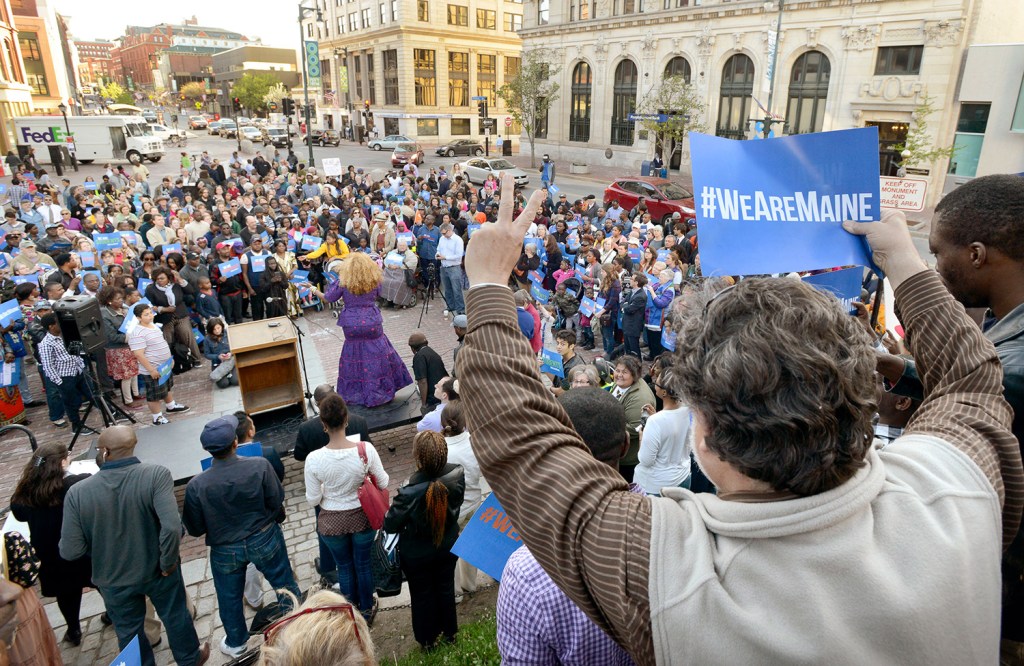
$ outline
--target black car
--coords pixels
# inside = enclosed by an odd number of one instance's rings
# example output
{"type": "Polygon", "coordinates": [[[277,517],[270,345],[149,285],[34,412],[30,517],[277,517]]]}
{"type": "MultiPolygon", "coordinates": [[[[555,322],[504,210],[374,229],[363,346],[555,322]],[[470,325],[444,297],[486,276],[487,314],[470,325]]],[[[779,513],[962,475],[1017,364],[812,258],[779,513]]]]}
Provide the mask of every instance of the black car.
{"type": "Polygon", "coordinates": [[[322,147],[326,145],[339,146],[341,139],[339,132],[332,130],[320,130],[314,129],[308,136],[303,138],[303,142],[307,143],[311,142],[322,147]]]}
{"type": "Polygon", "coordinates": [[[440,146],[435,151],[437,155],[450,157],[458,155],[466,155],[479,156],[484,154],[484,148],[479,142],[469,139],[459,139],[440,146]]]}

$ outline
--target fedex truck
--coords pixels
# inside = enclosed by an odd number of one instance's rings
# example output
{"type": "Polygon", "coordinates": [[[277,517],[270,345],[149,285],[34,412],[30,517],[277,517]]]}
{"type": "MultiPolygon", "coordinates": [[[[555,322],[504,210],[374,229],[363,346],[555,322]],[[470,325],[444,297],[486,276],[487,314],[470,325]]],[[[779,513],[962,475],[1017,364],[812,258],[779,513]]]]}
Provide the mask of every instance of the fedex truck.
{"type": "Polygon", "coordinates": [[[53,152],[48,148],[62,145],[75,154],[79,162],[88,164],[96,160],[108,161],[121,160],[140,162],[145,159],[156,162],[164,155],[163,142],[153,134],[144,118],[137,116],[106,115],[102,116],[68,116],[67,121],[70,131],[69,135],[62,117],[46,116],[17,117],[13,119],[17,146],[36,147],[37,158],[42,162],[53,152]]]}

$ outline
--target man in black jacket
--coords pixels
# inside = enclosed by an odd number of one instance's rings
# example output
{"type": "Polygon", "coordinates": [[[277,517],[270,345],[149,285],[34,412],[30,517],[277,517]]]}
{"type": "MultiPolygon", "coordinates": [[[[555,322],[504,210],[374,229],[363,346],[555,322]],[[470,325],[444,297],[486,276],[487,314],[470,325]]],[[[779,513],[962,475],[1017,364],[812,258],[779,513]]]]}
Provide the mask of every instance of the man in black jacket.
{"type": "MultiPolygon", "coordinates": [[[[327,445],[329,438],[318,415],[305,421],[299,428],[293,453],[297,461],[305,461],[309,454],[327,445]]],[[[316,570],[332,584],[336,583],[337,567],[330,550],[318,534],[319,550],[320,555],[314,561],[316,570]]],[[[368,431],[368,424],[364,418],[349,411],[349,418],[345,436],[358,435],[361,441],[372,443],[368,431]]],[[[315,388],[313,396],[318,407],[325,398],[337,392],[331,384],[321,384],[315,388]]],[[[315,509],[315,516],[319,515],[320,509],[318,505],[315,509]]],[[[394,448],[389,445],[389,451],[394,452],[394,448]]]]}
{"type": "Polygon", "coordinates": [[[623,289],[621,295],[621,310],[623,314],[623,334],[625,353],[641,358],[641,354],[639,341],[644,329],[644,317],[646,308],[647,298],[644,288],[648,281],[644,274],[640,273],[631,278],[633,282],[634,289],[623,289]]]}

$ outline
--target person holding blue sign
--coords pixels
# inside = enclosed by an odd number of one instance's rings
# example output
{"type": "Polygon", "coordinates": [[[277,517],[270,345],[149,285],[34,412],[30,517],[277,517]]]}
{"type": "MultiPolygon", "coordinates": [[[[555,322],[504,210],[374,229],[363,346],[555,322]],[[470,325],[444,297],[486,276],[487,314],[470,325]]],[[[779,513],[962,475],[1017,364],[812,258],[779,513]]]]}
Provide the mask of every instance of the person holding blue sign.
{"type": "Polygon", "coordinates": [[[652,361],[665,351],[661,343],[661,338],[666,311],[675,296],[673,282],[675,275],[671,269],[663,269],[658,275],[658,283],[654,285],[648,284],[644,287],[647,297],[647,304],[645,316],[645,328],[649,353],[648,360],[652,361]]]}
{"type": "Polygon", "coordinates": [[[448,462],[448,450],[444,437],[435,431],[418,432],[413,441],[413,455],[417,468],[406,485],[399,489],[385,518],[383,529],[389,533],[400,535],[401,553],[401,567],[409,584],[414,637],[424,650],[433,649],[440,639],[454,641],[458,628],[455,603],[454,578],[457,557],[450,552],[459,534],[459,512],[464,498],[466,483],[463,467],[448,462]]]}
{"type": "Polygon", "coordinates": [[[190,408],[175,401],[172,392],[174,381],[173,374],[163,379],[158,368],[171,360],[171,352],[166,338],[154,323],[155,312],[149,304],[140,303],[135,306],[133,311],[139,323],[128,337],[129,346],[134,353],[139,365],[139,373],[143,379],[146,400],[152,417],[153,426],[170,423],[163,414],[164,404],[168,413],[175,414],[187,412],[190,408]]]}

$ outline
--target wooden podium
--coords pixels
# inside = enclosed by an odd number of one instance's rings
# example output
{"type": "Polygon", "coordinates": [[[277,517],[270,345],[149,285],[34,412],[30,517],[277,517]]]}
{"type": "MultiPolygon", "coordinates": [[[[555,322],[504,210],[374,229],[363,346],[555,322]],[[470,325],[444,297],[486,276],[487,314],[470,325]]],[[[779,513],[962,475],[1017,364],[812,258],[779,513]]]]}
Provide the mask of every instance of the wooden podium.
{"type": "Polygon", "coordinates": [[[236,366],[244,410],[250,415],[290,406],[297,405],[305,418],[304,397],[296,334],[290,321],[285,316],[271,319],[231,325],[228,330],[230,349],[236,360],[236,366]]]}

